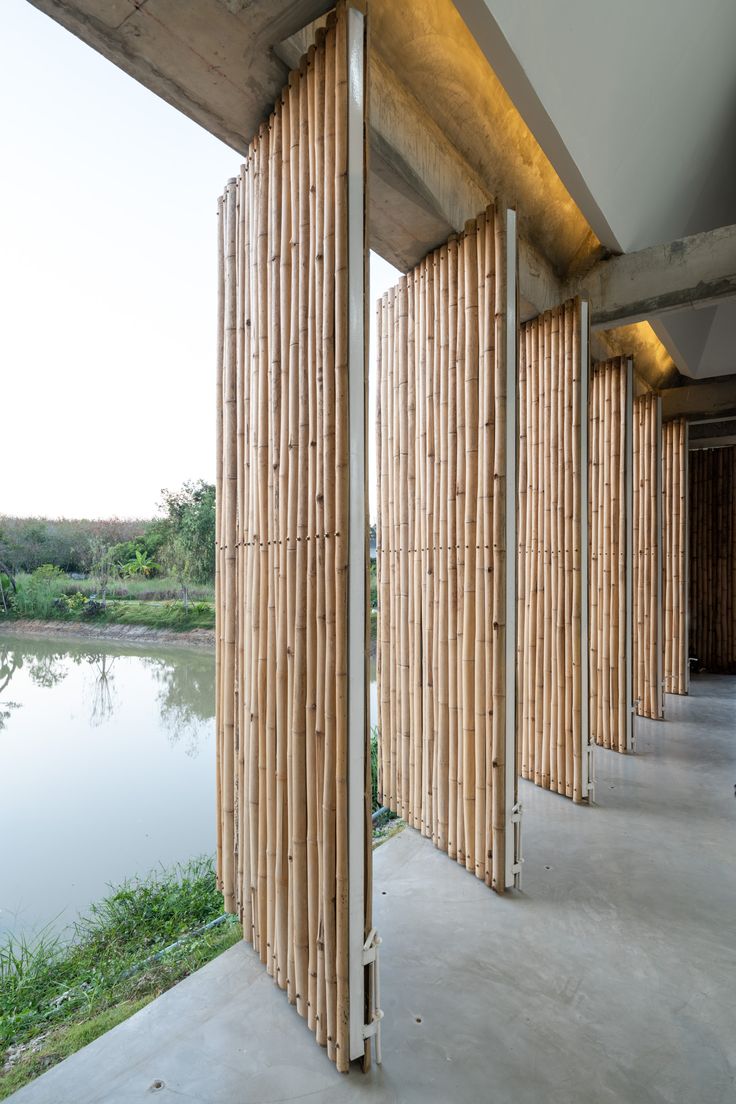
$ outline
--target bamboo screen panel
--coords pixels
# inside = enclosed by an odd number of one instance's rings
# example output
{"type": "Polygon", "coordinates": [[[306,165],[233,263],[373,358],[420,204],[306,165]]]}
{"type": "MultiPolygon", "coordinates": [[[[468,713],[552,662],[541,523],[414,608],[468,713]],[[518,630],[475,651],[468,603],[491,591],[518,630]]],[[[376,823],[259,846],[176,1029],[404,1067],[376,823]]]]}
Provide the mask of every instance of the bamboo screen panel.
{"type": "Polygon", "coordinates": [[[688,660],[687,593],[687,470],[688,448],[687,421],[683,418],[678,418],[664,424],[662,428],[663,528],[664,570],[663,575],[664,597],[664,689],[667,693],[684,695],[688,693],[689,664],[688,660]]]}
{"type": "Polygon", "coordinates": [[[601,746],[623,752],[627,750],[630,706],[627,672],[627,532],[627,396],[629,372],[625,358],[615,358],[595,366],[591,376],[590,395],[590,720],[592,739],[601,746]]]}
{"type": "Polygon", "coordinates": [[[634,599],[633,624],[633,662],[634,696],[638,715],[658,719],[662,717],[662,658],[661,625],[662,576],[661,567],[661,485],[660,480],[661,428],[660,399],[651,392],[634,399],[633,431],[634,435],[633,460],[634,468],[633,519],[634,599]]]}
{"type": "Polygon", "coordinates": [[[582,434],[583,416],[587,424],[587,357],[583,357],[584,339],[580,300],[573,300],[521,326],[519,399],[518,688],[522,777],[578,801],[588,798],[587,761],[587,693],[582,663],[587,664],[587,644],[583,646],[584,627],[583,604],[587,599],[582,569],[587,550],[586,527],[582,506],[588,462],[582,434]]]}
{"type": "Polygon", "coordinates": [[[348,762],[347,608],[348,518],[347,13],[342,6],[329,22],[249,147],[247,161],[220,201],[221,296],[217,492],[217,649],[218,873],[227,911],[239,913],[245,937],[341,1071],[349,1067],[348,762]]]}
{"type": "Polygon", "coordinates": [[[432,253],[377,303],[379,389],[377,423],[379,527],[378,531],[380,768],[379,799],[492,888],[502,892],[505,885],[505,582],[506,287],[504,225],[502,214],[491,209],[467,226],[463,235],[432,253]]]}
{"type": "Polygon", "coordinates": [[[690,648],[700,670],[736,674],[736,445],[724,448],[692,450],[690,454],[690,648]]]}

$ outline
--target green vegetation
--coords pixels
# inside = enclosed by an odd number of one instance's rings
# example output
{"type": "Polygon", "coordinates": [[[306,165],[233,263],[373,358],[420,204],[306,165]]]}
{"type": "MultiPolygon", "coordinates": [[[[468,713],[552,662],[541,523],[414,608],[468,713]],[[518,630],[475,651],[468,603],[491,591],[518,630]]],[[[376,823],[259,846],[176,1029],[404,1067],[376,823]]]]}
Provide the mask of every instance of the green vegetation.
{"type": "Polygon", "coordinates": [[[32,944],[12,939],[0,948],[0,1100],[143,1007],[149,1001],[229,947],[241,937],[240,925],[230,916],[214,927],[204,927],[223,915],[223,900],[217,889],[212,859],[200,859],[181,867],[125,883],[96,905],[77,923],[70,943],[44,936],[32,944]]]}
{"type": "Polygon", "coordinates": [[[0,560],[12,573],[31,572],[43,564],[51,563],[66,572],[86,573],[91,568],[92,545],[95,540],[109,547],[131,539],[144,531],[151,523],[145,520],[105,520],[26,518],[0,517],[0,560]]]}
{"type": "Polygon", "coordinates": [[[93,620],[97,623],[117,623],[183,630],[214,626],[213,587],[215,564],[215,487],[202,480],[185,484],[178,492],[162,491],[161,516],[153,521],[127,522],[0,518],[0,618],[93,620]]]}
{"type": "Polygon", "coordinates": [[[197,628],[214,628],[214,587],[204,585],[192,589],[185,604],[180,597],[181,592],[176,580],[165,577],[153,580],[142,578],[130,579],[107,586],[104,593],[95,585],[95,579],[73,580],[53,565],[43,565],[30,575],[17,575],[15,592],[6,592],[6,613],[0,608],[0,620],[24,619],[70,621],[88,621],[97,625],[110,624],[134,625],[181,631],[197,628]]]}

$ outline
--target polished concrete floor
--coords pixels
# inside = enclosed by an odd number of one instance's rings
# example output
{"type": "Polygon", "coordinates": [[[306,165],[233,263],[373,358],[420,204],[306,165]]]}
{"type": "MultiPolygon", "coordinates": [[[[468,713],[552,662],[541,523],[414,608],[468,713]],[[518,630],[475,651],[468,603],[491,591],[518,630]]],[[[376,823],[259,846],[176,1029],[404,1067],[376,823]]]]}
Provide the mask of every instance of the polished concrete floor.
{"type": "Polygon", "coordinates": [[[274,1104],[289,1101],[448,1104],[732,1104],[736,1096],[736,678],[698,677],[689,699],[666,698],[667,722],[637,722],[636,755],[596,752],[597,804],[587,809],[523,783],[525,868],[523,891],[498,898],[409,829],[375,852],[376,923],[382,935],[383,1068],[340,1076],[244,944],[234,948],[127,1021],[14,1096],[14,1104],[142,1104],[153,1097],[205,1104],[274,1104]]]}

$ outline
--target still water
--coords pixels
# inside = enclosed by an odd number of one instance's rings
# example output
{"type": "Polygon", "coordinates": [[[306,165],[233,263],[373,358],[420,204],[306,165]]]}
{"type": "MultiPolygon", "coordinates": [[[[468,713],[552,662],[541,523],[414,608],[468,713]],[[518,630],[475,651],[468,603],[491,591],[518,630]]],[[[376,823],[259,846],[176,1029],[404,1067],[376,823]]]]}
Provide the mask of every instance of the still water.
{"type": "Polygon", "coordinates": [[[105,895],[107,885],[215,850],[214,740],[214,657],[211,653],[172,647],[141,650],[95,641],[76,642],[16,637],[0,635],[0,941],[8,931],[31,936],[47,925],[60,931],[93,901],[105,895]]]}
{"type": "MultiPolygon", "coordinates": [[[[30,936],[47,926],[60,931],[107,891],[107,885],[215,850],[214,739],[214,654],[191,649],[162,647],[143,651],[98,641],[38,639],[1,634],[0,639],[0,942],[8,932],[30,936]]],[[[377,721],[375,662],[372,658],[370,697],[371,725],[377,721]]]]}

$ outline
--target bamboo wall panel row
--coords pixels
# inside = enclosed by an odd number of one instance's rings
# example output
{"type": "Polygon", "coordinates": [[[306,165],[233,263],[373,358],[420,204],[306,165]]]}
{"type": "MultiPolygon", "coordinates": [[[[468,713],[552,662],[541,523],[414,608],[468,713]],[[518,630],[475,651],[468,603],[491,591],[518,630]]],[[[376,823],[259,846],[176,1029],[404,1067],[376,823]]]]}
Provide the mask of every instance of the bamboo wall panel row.
{"type": "Polygon", "coordinates": [[[244,936],[342,1071],[349,1066],[347,786],[347,544],[348,532],[347,75],[346,10],[340,6],[285,89],[279,102],[252,142],[238,178],[229,182],[220,203],[220,336],[217,479],[217,656],[218,872],[226,909],[241,916],[244,936]]]}
{"type": "Polygon", "coordinates": [[[378,682],[380,721],[380,800],[498,892],[504,889],[505,649],[506,548],[505,543],[506,310],[505,233],[502,215],[490,208],[455,238],[431,254],[378,302],[378,565],[379,621],[378,682]]]}
{"type": "Polygon", "coordinates": [[[590,387],[590,673],[590,722],[592,739],[601,746],[623,752],[627,751],[629,703],[627,699],[627,548],[626,459],[627,429],[626,424],[628,367],[625,359],[619,357],[596,365],[592,373],[590,387]]]}
{"type": "Polygon", "coordinates": [[[582,560],[586,543],[582,529],[583,466],[588,467],[581,430],[583,416],[583,374],[588,372],[588,364],[582,362],[581,302],[573,300],[521,326],[519,399],[518,664],[521,776],[579,802],[588,797],[583,756],[587,754],[587,700],[583,702],[582,662],[589,662],[581,644],[583,603],[582,560]]]}
{"type": "Polygon", "coordinates": [[[651,392],[634,399],[633,424],[633,539],[634,599],[633,622],[633,673],[634,699],[638,715],[657,719],[662,717],[662,700],[661,689],[662,667],[661,612],[662,588],[660,551],[661,491],[660,475],[661,437],[660,399],[651,392]]]}
{"type": "Polygon", "coordinates": [[[688,449],[687,424],[685,418],[678,418],[663,424],[662,431],[663,528],[664,646],[664,692],[682,695],[688,694],[687,566],[688,529],[687,524],[687,471],[688,449]]]}
{"type": "Polygon", "coordinates": [[[690,648],[700,670],[736,674],[736,445],[723,448],[690,451],[690,648]]]}

